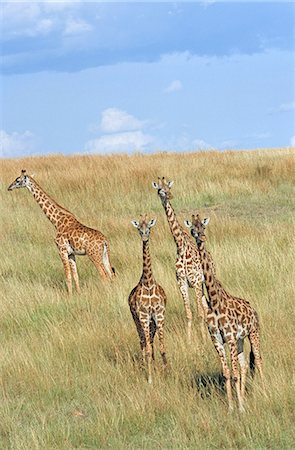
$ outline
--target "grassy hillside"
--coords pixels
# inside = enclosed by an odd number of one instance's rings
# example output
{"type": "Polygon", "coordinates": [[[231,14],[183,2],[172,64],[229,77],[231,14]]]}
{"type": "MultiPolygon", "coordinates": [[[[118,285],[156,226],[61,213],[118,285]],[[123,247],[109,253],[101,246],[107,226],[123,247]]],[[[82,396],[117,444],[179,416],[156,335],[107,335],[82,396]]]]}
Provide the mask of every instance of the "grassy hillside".
{"type": "Polygon", "coordinates": [[[275,149],[266,151],[182,154],[166,154],[123,156],[57,156],[2,161],[1,192],[1,250],[0,357],[1,377],[0,396],[0,449],[7,449],[171,449],[231,449],[290,449],[295,447],[294,428],[294,350],[295,158],[294,149],[275,149]],[[172,203],[181,222],[197,211],[212,218],[208,229],[208,246],[216,263],[219,278],[230,292],[249,299],[260,315],[262,332],[262,352],[267,389],[263,394],[258,378],[248,382],[246,414],[228,414],[219,361],[209,338],[202,345],[194,301],[193,343],[189,348],[186,341],[186,322],[182,300],[176,284],[174,266],[176,251],[163,208],[150,182],[163,175],[174,180],[172,203]],[[82,294],[68,298],[63,270],[54,242],[54,228],[26,189],[8,192],[7,187],[24,167],[56,201],[74,213],[81,222],[100,230],[110,239],[112,265],[116,268],[117,278],[112,284],[103,284],[88,257],[77,257],[82,294]],[[166,341],[169,370],[165,377],[161,371],[161,363],[156,341],[156,367],[153,387],[147,384],[145,374],[139,367],[140,347],[127,302],[129,293],[139,280],[142,264],[142,247],[138,234],[129,222],[145,212],[158,220],[151,234],[151,250],[154,273],[167,293],[166,341]]]}

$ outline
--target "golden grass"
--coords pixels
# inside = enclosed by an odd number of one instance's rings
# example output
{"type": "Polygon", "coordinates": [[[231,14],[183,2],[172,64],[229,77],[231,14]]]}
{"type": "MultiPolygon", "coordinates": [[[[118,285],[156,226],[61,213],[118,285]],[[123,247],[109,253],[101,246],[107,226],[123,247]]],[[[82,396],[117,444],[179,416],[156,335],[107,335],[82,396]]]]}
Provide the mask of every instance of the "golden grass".
{"type": "Polygon", "coordinates": [[[295,447],[293,422],[295,405],[294,386],[294,270],[295,165],[294,149],[274,149],[266,151],[183,154],[172,154],[101,156],[57,156],[2,161],[1,206],[2,253],[0,263],[2,300],[0,304],[1,364],[0,449],[153,449],[207,448],[233,449],[290,449],[295,447]],[[226,397],[222,387],[219,362],[209,338],[202,346],[197,318],[194,313],[193,344],[188,348],[186,341],[186,321],[181,297],[176,285],[174,267],[175,247],[161,203],[150,182],[163,175],[175,181],[172,201],[181,222],[196,211],[211,217],[208,233],[208,244],[217,266],[218,276],[231,293],[248,298],[260,314],[262,330],[262,352],[267,385],[266,394],[262,393],[258,378],[248,382],[247,409],[245,415],[227,413],[226,397]],[[104,285],[88,258],[77,258],[82,294],[68,299],[62,265],[53,241],[55,230],[26,190],[7,192],[7,187],[24,167],[56,201],[71,211],[85,224],[100,229],[110,240],[112,263],[118,274],[112,285],[104,285]],[[154,273],[167,293],[166,341],[169,370],[165,377],[161,370],[161,360],[157,352],[153,387],[147,384],[145,374],[139,367],[140,350],[135,328],[127,304],[128,294],[138,281],[142,265],[141,242],[129,221],[144,212],[159,220],[151,235],[151,250],[154,273]]]}

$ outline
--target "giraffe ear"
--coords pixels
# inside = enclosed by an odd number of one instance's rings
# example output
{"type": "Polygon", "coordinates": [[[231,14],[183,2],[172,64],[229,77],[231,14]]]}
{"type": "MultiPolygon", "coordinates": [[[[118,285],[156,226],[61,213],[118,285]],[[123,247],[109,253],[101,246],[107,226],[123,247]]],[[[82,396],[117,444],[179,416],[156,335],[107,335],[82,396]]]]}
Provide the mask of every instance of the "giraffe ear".
{"type": "Polygon", "coordinates": [[[192,224],[193,223],[188,220],[185,220],[184,223],[186,227],[191,228],[192,224]]]}
{"type": "Polygon", "coordinates": [[[210,220],[210,218],[204,218],[202,221],[202,223],[205,227],[209,224],[210,220]]]}
{"type": "Polygon", "coordinates": [[[135,220],[132,220],[131,223],[134,227],[138,229],[139,227],[139,222],[135,220]]]}
{"type": "Polygon", "coordinates": [[[152,184],[153,188],[158,189],[159,187],[157,183],[153,181],[152,184]]]}
{"type": "Polygon", "coordinates": [[[170,180],[172,181],[168,181],[167,186],[168,184],[168,188],[171,188],[174,183],[174,181],[170,180]]]}
{"type": "Polygon", "coordinates": [[[155,219],[151,219],[148,224],[148,225],[149,228],[153,227],[156,223],[157,220],[155,219]]]}

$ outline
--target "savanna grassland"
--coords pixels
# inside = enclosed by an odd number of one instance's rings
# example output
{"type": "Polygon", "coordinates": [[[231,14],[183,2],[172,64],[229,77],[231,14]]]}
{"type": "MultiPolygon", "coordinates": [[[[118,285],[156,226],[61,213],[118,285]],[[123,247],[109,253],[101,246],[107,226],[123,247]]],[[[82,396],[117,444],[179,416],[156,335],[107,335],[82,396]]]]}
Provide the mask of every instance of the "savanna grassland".
{"type": "Polygon", "coordinates": [[[1,242],[0,365],[1,369],[0,402],[0,448],[16,450],[53,449],[295,449],[294,426],[295,394],[294,364],[295,154],[293,148],[240,152],[103,156],[38,157],[21,160],[2,160],[1,191],[1,242]],[[216,263],[218,277],[230,293],[249,299],[260,315],[262,338],[262,352],[266,384],[265,393],[258,379],[248,379],[246,412],[229,414],[218,359],[210,339],[202,344],[192,291],[191,297],[194,313],[192,346],[188,346],[186,339],[186,320],[181,296],[176,283],[174,266],[176,250],[163,208],[151,182],[164,175],[174,181],[172,202],[181,223],[195,212],[211,218],[208,230],[208,247],[216,263]],[[112,284],[103,283],[88,257],[77,257],[82,294],[68,297],[63,269],[54,241],[54,228],[26,189],[8,192],[7,187],[25,168],[56,201],[74,213],[82,223],[102,231],[109,238],[112,264],[118,275],[112,284]],[[166,343],[169,366],[167,374],[163,374],[156,340],[156,359],[153,386],[148,385],[145,372],[139,368],[140,352],[139,342],[127,303],[129,293],[139,280],[142,268],[142,243],[130,221],[138,218],[142,212],[158,220],[152,231],[150,244],[153,268],[157,280],[164,288],[168,298],[166,318],[166,343]]]}

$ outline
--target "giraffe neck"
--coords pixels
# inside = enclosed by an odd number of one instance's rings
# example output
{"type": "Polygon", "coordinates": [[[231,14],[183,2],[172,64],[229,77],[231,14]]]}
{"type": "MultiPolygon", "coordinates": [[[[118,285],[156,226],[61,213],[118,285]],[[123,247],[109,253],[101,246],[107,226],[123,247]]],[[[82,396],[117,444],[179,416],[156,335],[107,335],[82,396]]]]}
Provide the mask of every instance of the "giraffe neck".
{"type": "Polygon", "coordinates": [[[219,296],[220,287],[219,283],[215,276],[214,272],[212,270],[212,256],[209,257],[205,248],[204,242],[198,245],[199,254],[200,256],[203,273],[205,279],[205,283],[210,302],[210,305],[212,309],[219,307],[220,303],[220,294],[219,296]]]}
{"type": "Polygon", "coordinates": [[[151,261],[149,247],[149,241],[143,241],[143,270],[141,278],[141,282],[145,285],[155,284],[155,280],[152,271],[151,265],[151,261]]]}
{"type": "Polygon", "coordinates": [[[56,203],[37,183],[33,178],[29,177],[29,183],[27,187],[47,217],[56,228],[57,228],[60,222],[65,216],[70,217],[74,217],[71,213],[56,203]]]}
{"type": "Polygon", "coordinates": [[[169,201],[167,199],[167,201],[163,203],[163,204],[166,214],[169,226],[175,242],[178,248],[182,248],[183,246],[183,232],[176,217],[175,211],[169,201]]]}

